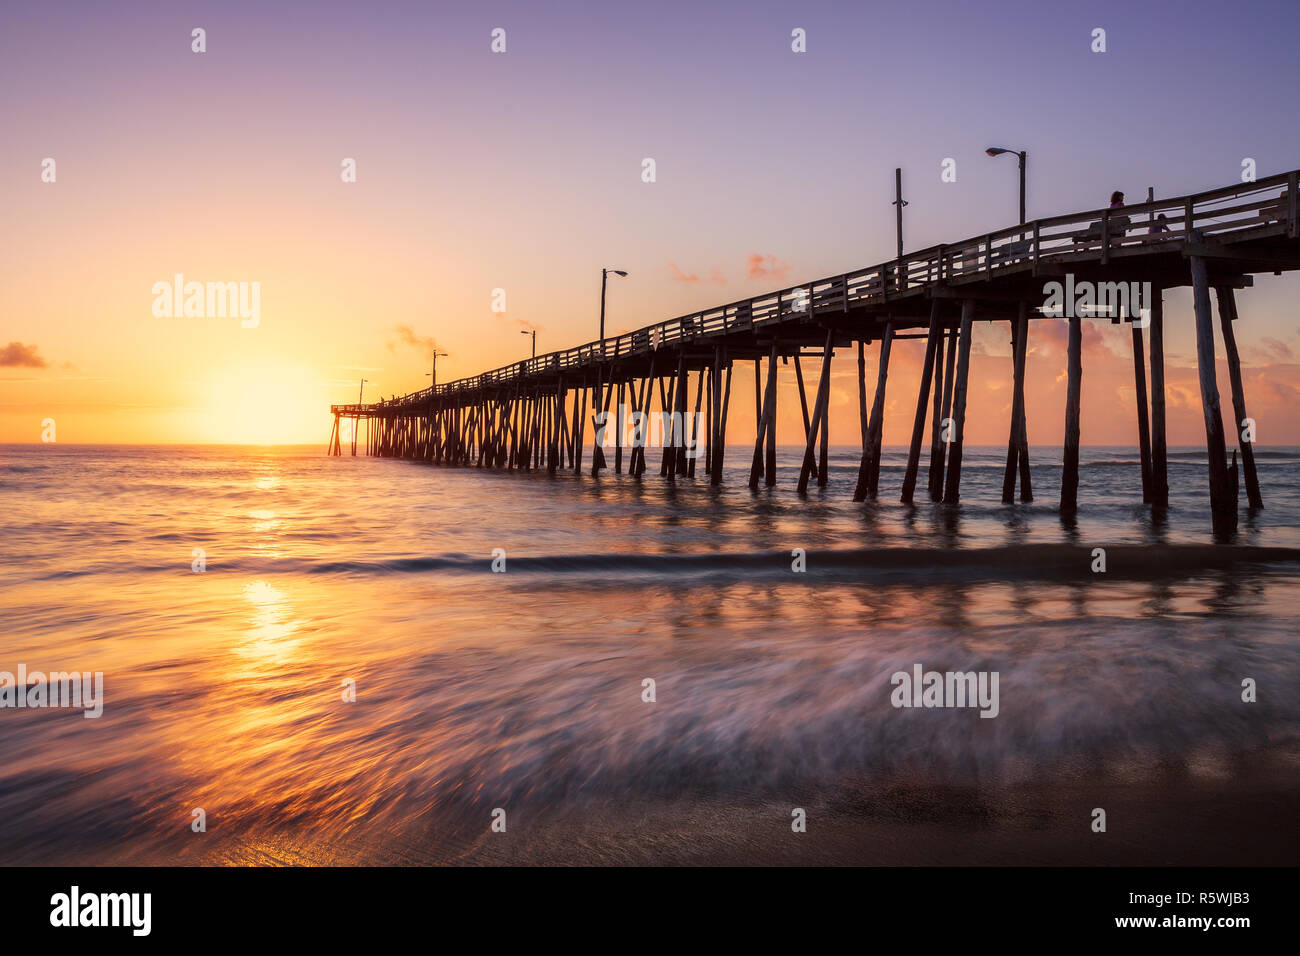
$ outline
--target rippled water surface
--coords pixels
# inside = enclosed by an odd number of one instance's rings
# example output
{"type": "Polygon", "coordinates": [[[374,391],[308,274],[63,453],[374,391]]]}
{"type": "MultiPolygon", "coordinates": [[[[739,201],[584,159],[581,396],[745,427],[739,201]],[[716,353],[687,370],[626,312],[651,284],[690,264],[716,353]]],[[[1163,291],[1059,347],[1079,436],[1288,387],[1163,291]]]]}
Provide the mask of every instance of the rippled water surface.
{"type": "Polygon", "coordinates": [[[961,507],[899,505],[903,449],[886,449],[879,503],[852,504],[856,452],[833,450],[829,487],[795,495],[797,454],[786,448],[777,488],[748,491],[748,450],[732,448],[724,487],[648,474],[644,480],[493,473],[391,460],[323,457],[319,448],[98,448],[0,447],[0,671],[103,671],[104,716],[89,720],[76,710],[0,709],[0,862],[947,862],[1165,862],[1177,846],[1184,862],[1296,862],[1297,731],[1300,727],[1299,564],[1289,549],[1300,548],[1300,450],[1260,450],[1265,511],[1243,515],[1237,536],[1217,543],[1210,537],[1203,451],[1175,450],[1170,459],[1171,509],[1162,519],[1143,506],[1133,449],[1085,448],[1077,526],[1058,517],[1059,451],[1036,457],[1034,505],[1000,505],[1003,449],[967,449],[961,507]],[[927,669],[998,671],[1001,702],[996,720],[969,710],[892,708],[890,674],[919,663],[927,669]],[[1088,811],[1113,806],[1108,857],[1090,857],[1088,811]],[[791,843],[790,808],[809,811],[808,840],[791,843]],[[493,809],[507,811],[507,834],[488,831],[493,809]],[[1105,575],[1090,571],[1097,546],[1112,557],[1105,575]],[[1242,703],[1242,679],[1256,681],[1258,702],[1242,703]],[[191,832],[193,809],[206,811],[208,832],[191,832]],[[793,549],[807,552],[807,572],[791,571],[793,549]],[[1215,849],[1229,807],[1238,822],[1215,849]],[[505,573],[491,572],[494,549],[504,550],[505,573]],[[643,701],[644,680],[655,681],[655,703],[643,701]]]}

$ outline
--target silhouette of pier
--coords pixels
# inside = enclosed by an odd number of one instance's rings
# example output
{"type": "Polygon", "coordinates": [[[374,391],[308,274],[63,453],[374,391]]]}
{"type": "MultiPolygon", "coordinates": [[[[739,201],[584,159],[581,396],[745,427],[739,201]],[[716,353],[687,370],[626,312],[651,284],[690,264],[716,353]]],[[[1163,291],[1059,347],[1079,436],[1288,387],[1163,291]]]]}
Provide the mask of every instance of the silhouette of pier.
{"type": "MultiPolygon", "coordinates": [[[[968,239],[919,250],[870,267],[803,283],[376,403],[334,405],[330,452],[342,454],[341,420],[353,420],[352,455],[356,454],[360,421],[366,421],[365,453],[425,460],[438,464],[529,471],[610,471],[641,479],[653,454],[666,479],[695,478],[697,461],[714,486],[722,481],[732,374],[736,362],[754,362],[757,432],[748,479],[751,487],[776,483],[777,366],[793,363],[803,423],[798,493],[827,482],[828,415],[831,365],[837,351],[856,347],[862,453],[854,501],[877,497],[890,351],[895,339],[926,339],[921,380],[903,385],[917,394],[901,500],[913,502],[928,431],[927,493],[934,501],[959,501],[972,327],[975,322],[1008,322],[1013,354],[1007,370],[1013,393],[1002,500],[1032,501],[1024,392],[1026,356],[1033,321],[1068,321],[1064,461],[1059,508],[1067,516],[1077,511],[1082,320],[1131,324],[1144,500],[1160,508],[1168,504],[1163,291],[1192,286],[1201,395],[1205,422],[1211,509],[1216,529],[1236,527],[1238,474],[1229,464],[1214,356],[1213,289],[1229,371],[1234,431],[1239,439],[1248,415],[1233,324],[1237,319],[1236,291],[1252,286],[1254,274],[1300,269],[1297,171],[1181,197],[1040,219],[968,239]],[[1115,294],[1119,284],[1150,283],[1150,299],[1104,315],[1052,315],[1044,285],[1054,281],[1073,289],[1087,283],[1115,294]],[[864,350],[879,347],[878,373],[869,407],[864,350]],[[647,447],[645,423],[655,415],[664,421],[663,447],[647,447]],[[815,375],[805,373],[803,359],[820,359],[815,375]]],[[[1263,508],[1251,440],[1238,440],[1248,505],[1263,508]]]]}

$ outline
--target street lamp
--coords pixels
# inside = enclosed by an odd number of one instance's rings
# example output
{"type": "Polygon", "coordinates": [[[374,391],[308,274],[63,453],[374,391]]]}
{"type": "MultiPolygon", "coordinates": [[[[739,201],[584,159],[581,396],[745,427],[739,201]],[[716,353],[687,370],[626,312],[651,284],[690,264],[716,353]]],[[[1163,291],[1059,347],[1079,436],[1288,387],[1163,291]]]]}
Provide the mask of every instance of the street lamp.
{"type": "Polygon", "coordinates": [[[1001,147],[990,147],[986,149],[986,154],[992,158],[1005,153],[1009,153],[1018,156],[1019,161],[1020,189],[1019,220],[1022,225],[1026,222],[1026,159],[1027,155],[1026,151],[1018,151],[1001,147]]]}
{"type": "Polygon", "coordinates": [[[520,330],[520,334],[531,335],[532,339],[532,358],[536,358],[536,329],[531,330],[520,330]]]}
{"type": "Polygon", "coordinates": [[[436,360],[439,355],[446,357],[449,354],[445,352],[441,352],[435,347],[432,354],[432,369],[431,373],[425,373],[426,377],[431,377],[431,388],[436,386],[436,360]]]}
{"type": "Polygon", "coordinates": [[[602,268],[602,283],[601,300],[600,323],[600,340],[602,344],[602,354],[603,352],[603,344],[605,337],[605,305],[607,276],[610,272],[621,277],[625,277],[629,274],[626,271],[615,269],[602,268]]]}
{"type": "Polygon", "coordinates": [[[358,401],[358,405],[362,405],[362,397],[364,390],[364,385],[368,383],[368,380],[362,378],[360,382],[359,396],[358,401]]]}

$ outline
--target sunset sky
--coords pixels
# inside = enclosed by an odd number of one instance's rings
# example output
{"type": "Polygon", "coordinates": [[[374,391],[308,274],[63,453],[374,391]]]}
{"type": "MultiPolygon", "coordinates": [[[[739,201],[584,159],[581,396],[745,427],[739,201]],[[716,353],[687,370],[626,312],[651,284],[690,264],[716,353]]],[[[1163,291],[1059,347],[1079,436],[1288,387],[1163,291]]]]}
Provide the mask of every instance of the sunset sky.
{"type": "MultiPolygon", "coordinates": [[[[1300,85],[1296,3],[1003,3],[995,14],[978,3],[485,3],[458,10],[426,3],[5,4],[0,28],[0,443],[40,442],[43,419],[54,418],[60,443],[321,442],[330,434],[329,403],[355,400],[362,375],[370,398],[423,388],[430,341],[450,354],[438,362],[441,382],[527,357],[526,328],[536,327],[539,353],[596,338],[601,266],[630,271],[610,284],[608,329],[614,333],[783,286],[872,264],[894,255],[893,168],[903,167],[908,249],[964,238],[1013,224],[1017,203],[1015,158],[984,156],[989,144],[1029,150],[1029,217],[1101,207],[1115,188],[1137,201],[1230,185],[1250,156],[1262,177],[1300,167],[1294,96],[1300,85]],[[187,280],[260,282],[260,325],[243,329],[238,318],[157,318],[152,287],[180,272],[187,280]],[[1106,29],[1107,53],[1090,52],[1093,28],[1106,29]],[[491,53],[491,30],[506,30],[507,53],[491,53]],[[807,30],[807,53],[791,52],[793,28],[807,30]],[[491,312],[492,289],[506,289],[506,314],[491,312]],[[957,182],[941,183],[940,164],[955,158],[957,182]],[[643,158],[656,160],[657,182],[641,182],[643,158]],[[193,28],[206,30],[206,53],[191,52],[193,28]],[[342,161],[356,159],[356,183],[341,181],[342,161]],[[44,159],[55,159],[56,182],[42,182],[44,159]]],[[[1300,277],[1265,275],[1238,298],[1247,401],[1263,444],[1300,444],[1300,277]]],[[[1085,322],[1082,437],[1086,444],[1133,443],[1136,434],[1128,331],[1085,322]]],[[[966,439],[976,444],[1005,442],[1010,400],[1007,326],[976,326],[966,439]]],[[[1171,444],[1203,442],[1188,290],[1166,294],[1171,444]]],[[[1060,442],[1064,410],[1064,325],[1033,324],[1027,388],[1030,443],[1060,442]]],[[[906,440],[923,341],[895,347],[884,440],[906,440]]],[[[858,441],[854,361],[841,351],[831,413],[832,441],[858,441]]],[[[752,411],[741,401],[729,439],[752,435],[752,411]]],[[[798,404],[786,401],[778,433],[793,441],[798,404]]],[[[747,371],[732,386],[751,394],[747,371]]]]}

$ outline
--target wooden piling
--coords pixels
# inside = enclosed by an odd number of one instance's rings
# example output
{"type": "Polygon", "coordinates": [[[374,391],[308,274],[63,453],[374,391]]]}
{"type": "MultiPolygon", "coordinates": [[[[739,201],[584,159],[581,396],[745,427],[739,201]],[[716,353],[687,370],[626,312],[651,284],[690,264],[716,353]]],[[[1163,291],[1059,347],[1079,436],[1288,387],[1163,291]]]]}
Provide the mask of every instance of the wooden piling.
{"type": "Polygon", "coordinates": [[[697,378],[697,386],[694,409],[691,421],[691,453],[688,459],[687,468],[687,477],[694,478],[696,470],[696,462],[700,453],[699,443],[700,439],[699,430],[705,378],[705,371],[701,369],[697,378]]]}
{"type": "Polygon", "coordinates": [[[778,344],[774,341],[771,349],[769,367],[769,381],[768,386],[771,390],[771,404],[766,431],[765,486],[770,488],[776,484],[776,446],[778,399],[779,395],[776,358],[778,351],[778,344]]]}
{"type": "Polygon", "coordinates": [[[818,433],[824,421],[829,389],[829,377],[833,343],[833,330],[828,330],[823,355],[818,387],[806,442],[806,446],[798,483],[798,491],[801,495],[806,493],[809,478],[816,467],[815,455],[818,433]]]}
{"type": "MultiPolygon", "coordinates": [[[[607,391],[603,383],[603,372],[598,369],[593,394],[593,438],[591,476],[595,477],[606,464],[602,446],[605,422],[601,417],[602,390],[607,391]]],[[[608,399],[606,395],[605,401],[607,406],[608,399]]]]}
{"type": "Polygon", "coordinates": [[[946,470],[944,503],[955,504],[959,501],[963,449],[964,427],[971,347],[972,326],[975,308],[974,299],[963,299],[956,375],[954,386],[952,440],[949,451],[949,462],[946,470]]]}
{"type": "Polygon", "coordinates": [[[1152,500],[1152,487],[1151,458],[1145,357],[1141,326],[1135,318],[1131,323],[1135,380],[1135,388],[1143,501],[1149,504],[1152,500]]]}
{"type": "Polygon", "coordinates": [[[678,416],[674,418],[674,464],[670,472],[670,476],[685,475],[687,470],[687,430],[689,371],[685,363],[685,353],[683,350],[679,363],[677,395],[674,409],[678,416]]]}
{"type": "Polygon", "coordinates": [[[581,385],[575,392],[574,421],[574,455],[573,470],[575,475],[581,475],[584,448],[586,415],[589,389],[581,385]]]}
{"type": "Polygon", "coordinates": [[[1166,402],[1163,339],[1163,288],[1156,287],[1153,291],[1153,299],[1150,305],[1150,390],[1152,444],[1151,459],[1152,481],[1152,504],[1164,508],[1168,505],[1167,452],[1166,433],[1166,402]]]}
{"type": "Polygon", "coordinates": [[[853,499],[856,503],[865,500],[866,478],[870,457],[869,422],[866,400],[865,369],[865,342],[860,338],[857,343],[857,377],[860,424],[861,453],[858,477],[853,499]]]}
{"type": "Polygon", "coordinates": [[[801,369],[800,354],[796,349],[794,355],[797,389],[799,394],[805,441],[807,441],[810,431],[810,420],[804,382],[801,369]]]}
{"type": "Polygon", "coordinates": [[[960,323],[955,323],[947,334],[942,413],[939,419],[938,433],[940,441],[940,468],[932,498],[935,502],[942,501],[944,496],[947,470],[951,466],[945,459],[950,460],[950,445],[952,433],[954,390],[956,362],[959,352],[959,339],[960,323]],[[945,441],[943,437],[946,431],[949,440],[945,441]]]}
{"type": "Polygon", "coordinates": [[[880,465],[883,443],[883,421],[888,370],[894,335],[894,327],[892,323],[887,324],[881,346],[877,382],[869,425],[869,436],[871,447],[871,456],[869,466],[867,493],[872,500],[877,499],[880,465]]]}
{"type": "Polygon", "coordinates": [[[1030,489],[1024,390],[1028,324],[1028,305],[1022,299],[1018,304],[1018,313],[1012,327],[1013,371],[1013,394],[1012,411],[1002,498],[1003,503],[1013,503],[1017,471],[1021,478],[1022,501],[1032,501],[1032,493],[1030,489]]]}
{"type": "MultiPolygon", "coordinates": [[[[1206,434],[1212,518],[1215,530],[1228,530],[1235,528],[1237,520],[1237,501],[1231,496],[1226,458],[1225,437],[1216,378],[1211,307],[1206,263],[1202,256],[1190,256],[1195,311],[1198,367],[1206,434]]],[[[1193,233],[1193,241],[1201,241],[1200,234],[1193,233]]]]}
{"type": "Polygon", "coordinates": [[[1067,387],[1060,510],[1063,515],[1073,515],[1077,508],[1077,496],[1079,477],[1080,413],[1081,377],[1081,345],[1082,333],[1081,319],[1077,315],[1069,318],[1067,357],[1067,387]]]}
{"type": "Polygon", "coordinates": [[[707,383],[705,394],[707,407],[705,420],[705,475],[711,474],[712,466],[712,445],[714,436],[715,418],[715,391],[714,384],[716,377],[716,373],[713,363],[708,363],[703,371],[707,377],[707,383]]]}
{"type": "Polygon", "coordinates": [[[940,299],[936,298],[931,300],[931,309],[925,357],[923,363],[920,389],[900,500],[906,504],[912,504],[919,463],[920,452],[935,363],[936,349],[942,335],[940,320],[940,299]]]}
{"type": "Polygon", "coordinates": [[[1235,420],[1234,427],[1241,455],[1249,505],[1253,509],[1263,508],[1253,451],[1253,442],[1244,440],[1242,436],[1248,416],[1244,394],[1244,388],[1234,327],[1237,317],[1237,311],[1233,287],[1220,285],[1216,288],[1221,328],[1230,379],[1235,420]]]}
{"type": "Polygon", "coordinates": [[[764,474],[764,442],[769,439],[769,430],[774,428],[777,344],[773,343],[770,348],[767,382],[757,421],[755,445],[753,455],[749,483],[751,489],[757,489],[759,480],[764,474]]]}
{"type": "Polygon", "coordinates": [[[945,356],[950,353],[956,355],[951,346],[947,347],[948,332],[942,327],[937,334],[933,362],[933,402],[931,423],[930,452],[927,479],[927,490],[931,501],[941,501],[943,489],[943,477],[946,458],[946,444],[943,440],[942,421],[944,410],[944,391],[946,386],[950,394],[951,387],[950,383],[951,375],[944,375],[947,364],[945,356]]]}
{"type": "Polygon", "coordinates": [[[634,447],[633,454],[635,465],[633,472],[638,477],[645,473],[646,467],[646,459],[645,450],[649,427],[650,410],[653,400],[653,383],[655,379],[655,371],[657,359],[657,353],[652,353],[648,372],[642,383],[641,392],[641,416],[637,434],[638,439],[634,447]]]}
{"type": "Polygon", "coordinates": [[[818,487],[825,487],[828,482],[829,401],[830,395],[828,382],[827,392],[823,400],[822,417],[820,428],[820,446],[817,479],[818,487]]]}
{"type": "Polygon", "coordinates": [[[716,350],[718,374],[714,378],[721,384],[723,366],[725,365],[725,383],[722,387],[719,404],[717,433],[715,437],[710,483],[713,487],[721,484],[725,452],[725,435],[731,386],[732,370],[730,362],[726,360],[725,349],[719,346],[716,350]]]}
{"type": "Polygon", "coordinates": [[[615,426],[616,430],[615,441],[615,474],[622,474],[623,448],[622,442],[624,428],[623,415],[626,383],[621,380],[618,384],[617,405],[615,412],[615,426]]]}

